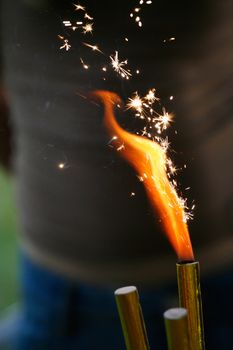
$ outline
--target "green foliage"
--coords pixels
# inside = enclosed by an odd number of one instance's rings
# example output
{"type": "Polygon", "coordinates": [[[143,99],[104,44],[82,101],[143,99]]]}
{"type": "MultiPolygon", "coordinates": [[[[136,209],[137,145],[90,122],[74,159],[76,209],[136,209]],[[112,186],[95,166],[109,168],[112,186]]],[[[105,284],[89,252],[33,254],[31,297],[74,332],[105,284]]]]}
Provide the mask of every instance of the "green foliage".
{"type": "Polygon", "coordinates": [[[0,170],[0,312],[9,305],[16,302],[18,298],[18,293],[16,272],[17,260],[17,246],[16,233],[17,229],[16,222],[16,212],[14,204],[13,191],[13,181],[10,177],[0,170]]]}

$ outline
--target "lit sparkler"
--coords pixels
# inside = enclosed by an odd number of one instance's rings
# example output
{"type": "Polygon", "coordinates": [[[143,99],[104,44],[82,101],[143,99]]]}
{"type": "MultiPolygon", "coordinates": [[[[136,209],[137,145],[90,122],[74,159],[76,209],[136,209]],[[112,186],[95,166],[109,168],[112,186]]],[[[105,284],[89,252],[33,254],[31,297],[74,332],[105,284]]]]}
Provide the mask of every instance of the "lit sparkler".
{"type": "Polygon", "coordinates": [[[121,77],[126,79],[128,80],[132,75],[129,69],[125,69],[124,67],[128,64],[128,60],[121,61],[119,60],[118,51],[115,51],[115,55],[114,56],[110,56],[111,62],[111,64],[113,68],[121,77]]]}

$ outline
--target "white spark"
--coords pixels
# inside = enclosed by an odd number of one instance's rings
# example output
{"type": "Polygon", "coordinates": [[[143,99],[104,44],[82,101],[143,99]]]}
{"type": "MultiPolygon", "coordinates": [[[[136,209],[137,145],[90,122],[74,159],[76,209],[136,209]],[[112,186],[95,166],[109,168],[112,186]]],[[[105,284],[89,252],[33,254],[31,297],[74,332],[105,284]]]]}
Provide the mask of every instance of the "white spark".
{"type": "Polygon", "coordinates": [[[60,49],[65,49],[67,52],[71,47],[71,46],[68,41],[68,39],[64,39],[64,43],[61,47],[60,45],[60,49]]]}
{"type": "Polygon", "coordinates": [[[115,55],[114,56],[110,56],[111,62],[111,64],[113,68],[121,77],[126,79],[128,80],[132,75],[129,69],[125,69],[124,66],[126,66],[128,62],[127,59],[123,61],[120,61],[118,55],[118,51],[115,51],[115,55]]]}
{"type": "Polygon", "coordinates": [[[83,31],[84,34],[89,33],[91,33],[92,35],[93,29],[93,23],[88,23],[86,24],[82,27],[83,31]]]}
{"type": "Polygon", "coordinates": [[[170,114],[163,109],[163,113],[161,116],[160,114],[158,118],[156,118],[154,119],[158,122],[155,125],[155,126],[158,130],[160,132],[167,129],[167,128],[170,124],[172,120],[173,116],[174,115],[170,114]]]}
{"type": "Polygon", "coordinates": [[[82,58],[80,56],[81,65],[82,63],[83,68],[87,70],[88,68],[89,70],[89,65],[88,65],[85,63],[84,62],[82,58]]]}
{"type": "Polygon", "coordinates": [[[154,87],[153,89],[150,89],[145,97],[145,98],[148,102],[152,104],[156,101],[159,101],[159,98],[155,96],[156,89],[155,91],[154,87]]]}
{"type": "Polygon", "coordinates": [[[79,4],[73,4],[75,7],[75,11],[82,10],[80,11],[85,11],[85,7],[79,4]]]}
{"type": "Polygon", "coordinates": [[[89,20],[93,20],[93,17],[92,17],[87,13],[86,12],[84,17],[89,20]]]}
{"type": "Polygon", "coordinates": [[[125,148],[124,144],[121,144],[117,149],[117,151],[121,151],[121,150],[125,149],[125,148]]]}
{"type": "Polygon", "coordinates": [[[97,45],[93,45],[83,42],[84,45],[91,48],[93,51],[97,51],[101,53],[103,53],[98,47],[97,45]]]}
{"type": "Polygon", "coordinates": [[[66,27],[71,26],[72,26],[71,22],[68,20],[64,20],[63,22],[64,26],[68,26],[66,27]]]}
{"type": "Polygon", "coordinates": [[[142,113],[143,107],[143,101],[140,96],[139,96],[137,92],[136,92],[134,97],[132,98],[128,98],[128,103],[126,105],[127,109],[135,109],[137,112],[142,113]]]}

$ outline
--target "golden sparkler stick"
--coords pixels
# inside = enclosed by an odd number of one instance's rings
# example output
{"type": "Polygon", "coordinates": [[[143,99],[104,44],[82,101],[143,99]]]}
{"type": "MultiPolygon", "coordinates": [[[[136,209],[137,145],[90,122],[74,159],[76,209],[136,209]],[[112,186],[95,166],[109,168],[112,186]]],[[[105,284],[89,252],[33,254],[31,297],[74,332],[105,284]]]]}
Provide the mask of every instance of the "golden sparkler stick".
{"type": "Polygon", "coordinates": [[[188,314],[186,309],[182,308],[174,308],[167,310],[164,314],[164,318],[167,338],[168,350],[190,350],[189,344],[188,327],[188,320],[187,316],[188,314]]]}
{"type": "Polygon", "coordinates": [[[125,287],[115,290],[115,296],[124,336],[127,350],[149,350],[149,344],[147,336],[146,331],[145,325],[141,308],[139,301],[139,297],[138,292],[136,287],[132,286],[128,287],[125,287]]]}
{"type": "Polygon", "coordinates": [[[188,326],[190,341],[190,350],[205,350],[204,333],[203,321],[202,306],[201,294],[200,283],[200,271],[199,262],[195,261],[190,263],[177,263],[177,276],[178,282],[179,300],[180,306],[186,308],[188,312],[188,326]]]}

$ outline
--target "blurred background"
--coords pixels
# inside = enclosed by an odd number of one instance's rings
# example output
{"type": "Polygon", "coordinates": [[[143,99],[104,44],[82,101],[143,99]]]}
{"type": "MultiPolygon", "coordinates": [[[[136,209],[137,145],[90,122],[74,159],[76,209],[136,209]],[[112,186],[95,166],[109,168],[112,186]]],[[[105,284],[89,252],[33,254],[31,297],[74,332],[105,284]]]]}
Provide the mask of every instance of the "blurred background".
{"type": "Polygon", "coordinates": [[[1,258],[0,271],[0,309],[2,313],[7,311],[7,307],[11,306],[18,302],[19,296],[17,284],[17,274],[16,270],[17,252],[16,221],[16,213],[14,200],[12,190],[13,192],[11,177],[0,167],[0,190],[1,194],[0,207],[0,254],[1,258]]]}

